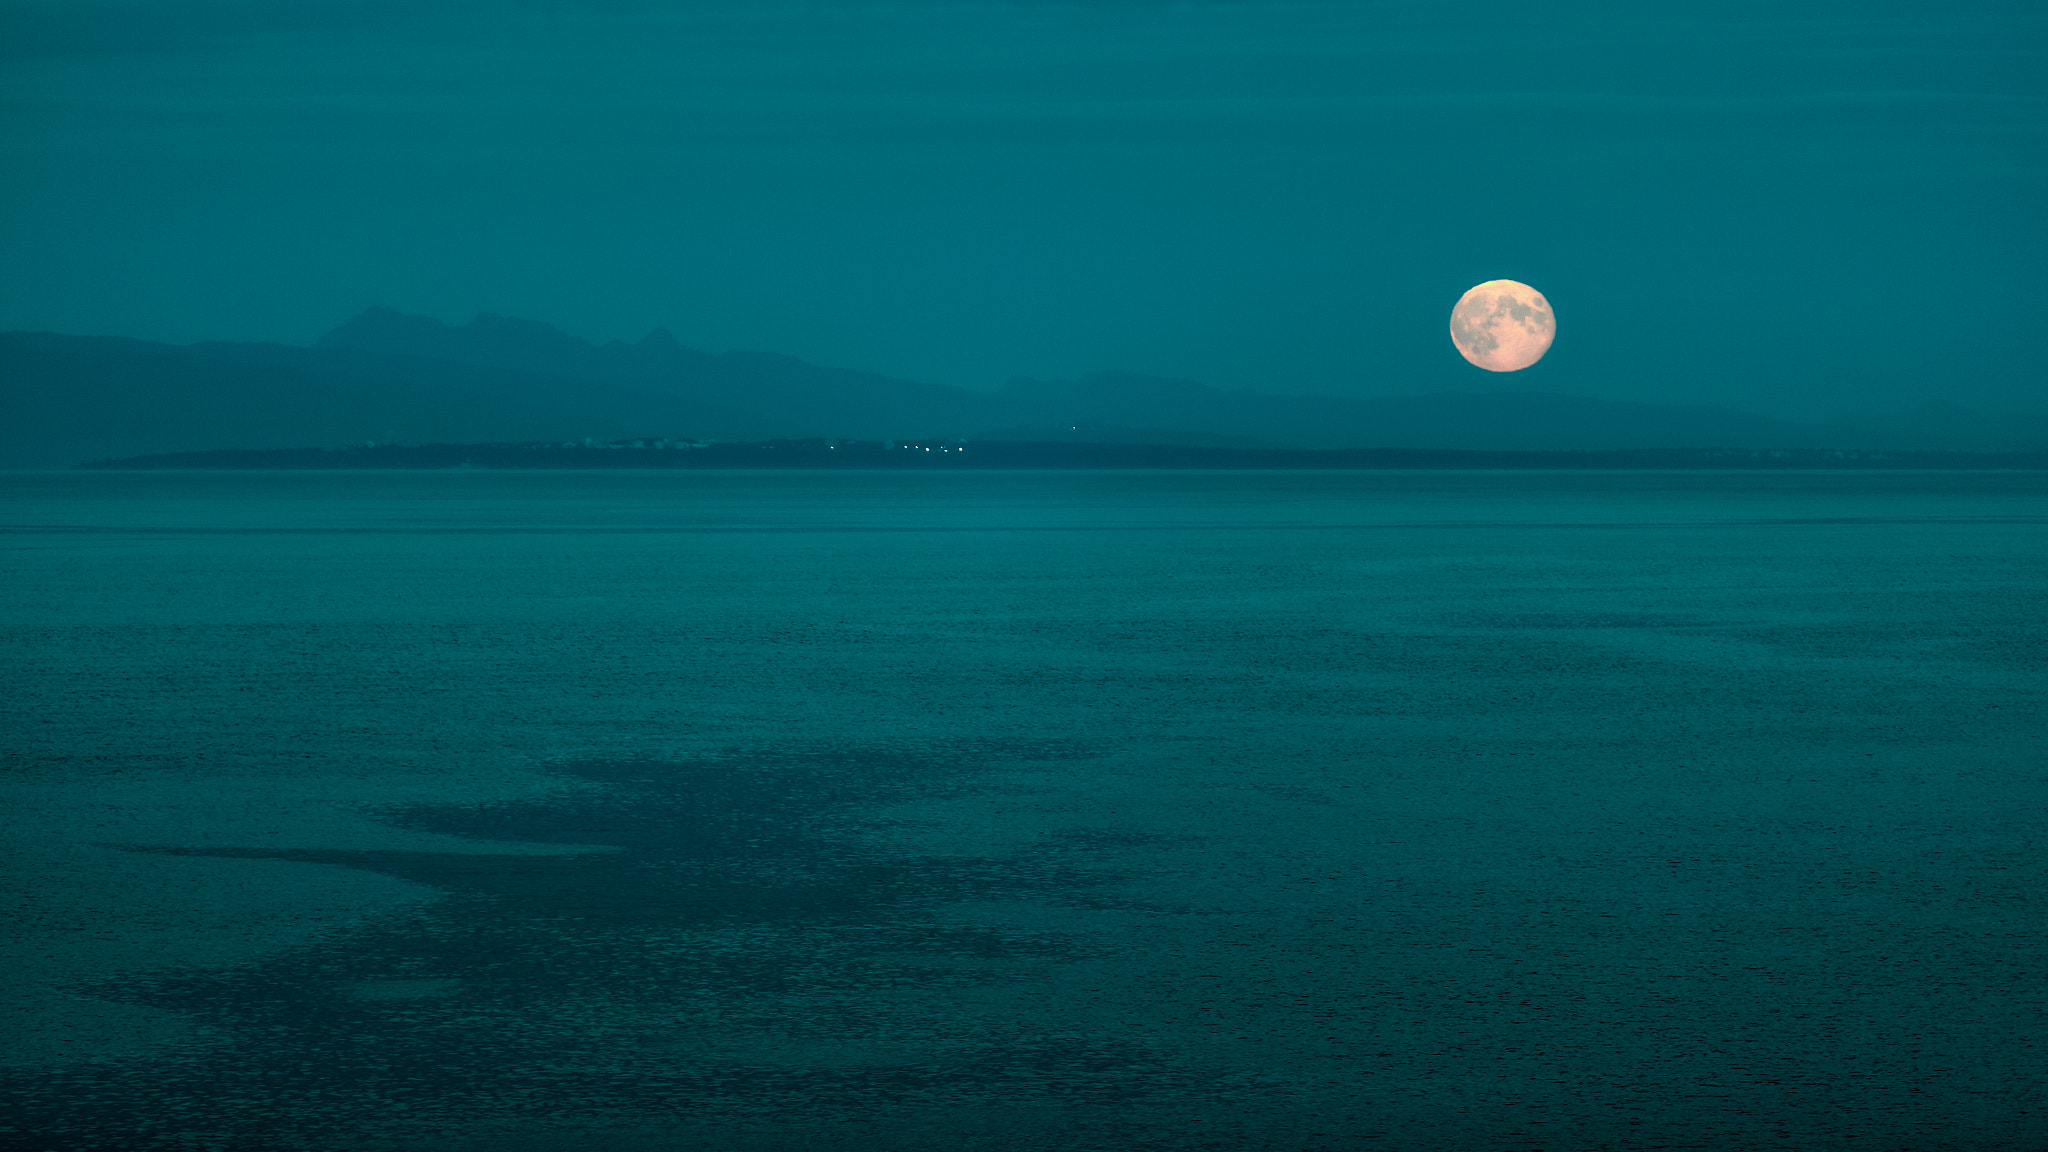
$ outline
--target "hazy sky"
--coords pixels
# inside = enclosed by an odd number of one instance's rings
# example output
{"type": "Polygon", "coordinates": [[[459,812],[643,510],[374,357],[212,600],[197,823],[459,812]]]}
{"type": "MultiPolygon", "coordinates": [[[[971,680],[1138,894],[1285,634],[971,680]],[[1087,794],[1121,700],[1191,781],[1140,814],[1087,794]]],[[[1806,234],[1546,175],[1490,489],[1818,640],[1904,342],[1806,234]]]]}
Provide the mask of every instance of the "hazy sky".
{"type": "Polygon", "coordinates": [[[2043,287],[2048,260],[2048,6],[2040,3],[1358,3],[632,3],[0,0],[0,328],[302,343],[373,302],[461,321],[481,309],[543,319],[593,339],[636,338],[656,324],[711,352],[741,346],[968,387],[1116,368],[1275,391],[1373,393],[1502,388],[1729,404],[1801,416],[1949,399],[1987,408],[2048,409],[2043,287]],[[1494,376],[1464,364],[1445,333],[1449,311],[1465,287],[1502,276],[1535,284],[1556,306],[1560,332],[1549,358],[1524,373],[1494,376]]]}

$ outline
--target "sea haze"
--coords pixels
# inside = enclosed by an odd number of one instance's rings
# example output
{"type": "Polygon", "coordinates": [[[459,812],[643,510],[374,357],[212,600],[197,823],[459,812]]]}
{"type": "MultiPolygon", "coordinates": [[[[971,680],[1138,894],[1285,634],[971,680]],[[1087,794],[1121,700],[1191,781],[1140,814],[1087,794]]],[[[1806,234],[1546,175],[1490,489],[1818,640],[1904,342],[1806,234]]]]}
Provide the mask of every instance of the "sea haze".
{"type": "Polygon", "coordinates": [[[19,1146],[76,1150],[986,1150],[2020,1149],[2048,1146],[2048,935],[2039,718],[2048,712],[2048,473],[691,473],[61,473],[1,475],[0,744],[11,860],[7,1073],[19,1146]]]}

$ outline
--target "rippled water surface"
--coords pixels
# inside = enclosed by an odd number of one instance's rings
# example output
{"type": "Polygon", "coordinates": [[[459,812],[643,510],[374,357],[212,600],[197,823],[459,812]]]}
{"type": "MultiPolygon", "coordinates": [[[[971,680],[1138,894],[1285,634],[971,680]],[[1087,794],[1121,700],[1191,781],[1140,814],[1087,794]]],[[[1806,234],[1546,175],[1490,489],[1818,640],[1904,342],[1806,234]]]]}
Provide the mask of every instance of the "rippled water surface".
{"type": "Polygon", "coordinates": [[[5,1148],[350,1152],[668,1150],[2033,1149],[2048,1147],[2048,741],[2048,474],[455,473],[15,474],[0,480],[0,799],[9,874],[5,1148]]]}

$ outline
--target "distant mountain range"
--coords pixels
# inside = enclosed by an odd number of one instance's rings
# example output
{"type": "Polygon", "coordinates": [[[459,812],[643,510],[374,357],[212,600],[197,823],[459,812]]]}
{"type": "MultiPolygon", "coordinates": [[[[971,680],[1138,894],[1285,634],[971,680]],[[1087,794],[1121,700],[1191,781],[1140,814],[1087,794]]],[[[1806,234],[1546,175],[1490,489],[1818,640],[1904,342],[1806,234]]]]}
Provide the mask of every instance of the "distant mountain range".
{"type": "Polygon", "coordinates": [[[377,307],[351,319],[310,347],[213,342],[178,346],[111,337],[0,332],[0,467],[64,467],[95,458],[221,449],[323,448],[366,443],[557,442],[647,437],[704,441],[826,437],[869,440],[950,438],[1231,448],[1389,448],[1505,451],[1736,448],[2036,451],[2048,448],[2048,416],[1984,415],[1951,405],[1833,425],[1794,423],[1729,409],[1642,404],[1535,393],[1457,393],[1371,398],[1276,395],[1112,371],[1059,382],[1018,379],[991,393],[819,366],[768,352],[694,352],[660,329],[637,343],[591,344],[538,322],[485,314],[460,327],[377,307]]]}

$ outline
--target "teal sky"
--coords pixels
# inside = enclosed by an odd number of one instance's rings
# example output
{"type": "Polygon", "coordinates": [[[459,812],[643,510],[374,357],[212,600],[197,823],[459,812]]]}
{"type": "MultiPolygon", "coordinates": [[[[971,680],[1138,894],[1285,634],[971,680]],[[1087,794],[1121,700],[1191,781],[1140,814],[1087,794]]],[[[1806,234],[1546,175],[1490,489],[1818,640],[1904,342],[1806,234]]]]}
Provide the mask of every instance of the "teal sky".
{"type": "Polygon", "coordinates": [[[2048,410],[2043,283],[2048,254],[2048,6],[2029,4],[961,3],[730,3],[0,2],[0,328],[303,343],[370,303],[462,321],[479,310],[533,317],[595,339],[636,338],[658,324],[702,349],[759,348],[925,380],[989,388],[1012,376],[1066,377],[1110,367],[1273,391],[1373,394],[1496,388],[1725,404],[1802,417],[1950,400],[1986,409],[2048,410]],[[1498,377],[1463,364],[1444,331],[1451,305],[1474,282],[1523,279],[1548,294],[1560,319],[1556,347],[1535,369],[1498,377]]]}

